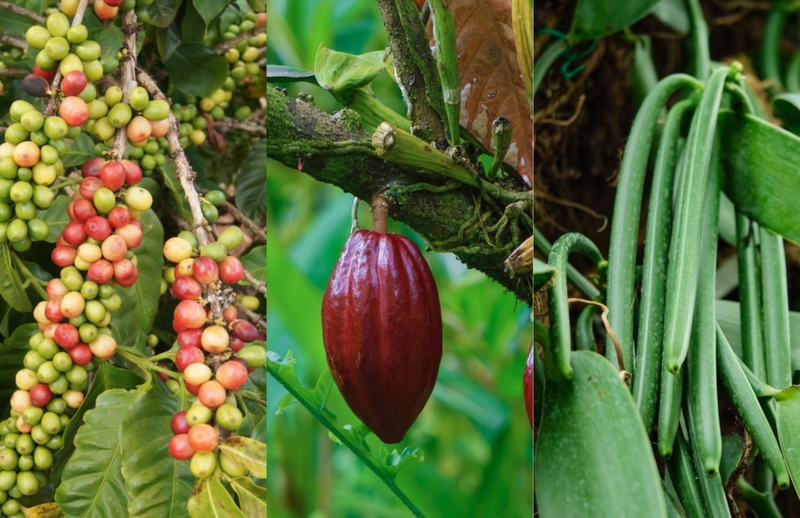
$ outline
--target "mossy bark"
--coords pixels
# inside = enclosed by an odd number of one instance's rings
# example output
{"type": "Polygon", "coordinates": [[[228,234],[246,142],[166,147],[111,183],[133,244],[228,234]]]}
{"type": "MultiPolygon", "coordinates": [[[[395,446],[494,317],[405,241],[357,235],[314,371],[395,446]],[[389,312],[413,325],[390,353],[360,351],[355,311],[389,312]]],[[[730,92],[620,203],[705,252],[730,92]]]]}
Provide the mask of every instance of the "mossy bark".
{"type": "Polygon", "coordinates": [[[469,267],[481,271],[513,293],[528,305],[532,300],[532,280],[528,277],[511,279],[504,270],[504,261],[513,249],[513,245],[495,246],[488,243],[486,229],[496,224],[501,215],[484,207],[479,209],[480,193],[475,189],[462,185],[452,184],[452,188],[444,187],[444,179],[438,175],[381,160],[369,144],[371,135],[361,128],[359,116],[348,108],[333,115],[326,114],[313,105],[302,100],[290,98],[277,88],[269,87],[267,91],[268,112],[267,129],[267,156],[293,168],[302,162],[302,171],[320,181],[332,184],[364,200],[371,200],[377,193],[383,193],[390,204],[390,217],[404,223],[421,235],[434,251],[451,251],[469,267]],[[483,213],[480,219],[476,217],[476,209],[483,213]]]}

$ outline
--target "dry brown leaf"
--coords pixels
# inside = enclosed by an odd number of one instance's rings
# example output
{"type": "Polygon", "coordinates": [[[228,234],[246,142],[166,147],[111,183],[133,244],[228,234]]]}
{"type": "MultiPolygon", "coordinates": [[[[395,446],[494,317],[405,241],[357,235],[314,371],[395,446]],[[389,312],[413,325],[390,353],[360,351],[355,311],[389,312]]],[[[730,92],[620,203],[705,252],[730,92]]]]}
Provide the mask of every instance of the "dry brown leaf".
{"type": "MultiPolygon", "coordinates": [[[[512,122],[513,138],[505,162],[517,169],[532,186],[533,122],[517,57],[515,40],[512,24],[512,0],[445,0],[455,19],[461,83],[461,107],[460,124],[488,148],[493,151],[491,127],[493,121],[501,115],[512,122]]],[[[428,23],[428,33],[432,39],[432,22],[428,23]]]]}

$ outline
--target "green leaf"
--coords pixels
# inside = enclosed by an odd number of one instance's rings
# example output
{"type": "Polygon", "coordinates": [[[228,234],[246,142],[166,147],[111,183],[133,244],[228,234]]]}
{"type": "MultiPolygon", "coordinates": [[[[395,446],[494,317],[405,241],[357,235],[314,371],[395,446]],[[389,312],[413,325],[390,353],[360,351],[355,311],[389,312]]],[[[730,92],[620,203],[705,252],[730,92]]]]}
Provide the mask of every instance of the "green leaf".
{"type": "Polygon", "coordinates": [[[147,333],[151,330],[154,319],[158,311],[160,293],[159,289],[164,261],[162,250],[164,241],[163,228],[161,222],[151,208],[141,214],[140,219],[144,230],[142,242],[134,251],[138,260],[139,277],[136,283],[128,288],[119,289],[133,298],[135,302],[135,317],[140,332],[147,333]]]}
{"type": "Polygon", "coordinates": [[[384,51],[374,51],[359,56],[331,50],[320,44],[315,57],[314,71],[318,84],[336,96],[341,96],[367,85],[385,70],[384,61],[384,51]]]}
{"type": "Polygon", "coordinates": [[[16,328],[10,336],[0,346],[0,401],[2,405],[0,409],[4,410],[9,407],[9,401],[11,396],[18,388],[15,383],[15,376],[23,364],[23,360],[26,353],[30,350],[29,343],[29,338],[38,332],[38,326],[35,324],[26,324],[16,328]]]}
{"type": "MultiPolygon", "coordinates": [[[[716,319],[722,329],[732,348],[737,355],[742,358],[742,348],[740,322],[740,307],[738,302],[722,300],[717,300],[715,306],[716,319]]],[[[792,311],[789,314],[790,341],[792,364],[793,370],[800,370],[800,313],[792,311]]],[[[780,389],[782,389],[786,387],[774,387],[780,389]]]]}
{"type": "Polygon", "coordinates": [[[56,501],[66,516],[96,517],[100,518],[128,516],[127,505],[129,498],[125,490],[121,469],[121,452],[120,437],[123,418],[130,407],[139,397],[138,392],[121,389],[114,389],[105,392],[97,398],[96,408],[86,413],[85,422],[75,437],[75,452],[65,466],[63,474],[63,480],[55,495],[56,501]]]}
{"type": "Polygon", "coordinates": [[[174,414],[191,406],[191,395],[183,389],[173,396],[160,382],[156,384],[134,403],[123,418],[121,434],[122,473],[125,480],[125,487],[130,498],[127,509],[130,515],[143,518],[154,518],[187,516],[186,503],[191,496],[195,479],[190,470],[189,463],[174,459],[169,453],[169,442],[174,435],[170,427],[170,422],[174,414]]]}
{"type": "Polygon", "coordinates": [[[170,79],[175,87],[187,94],[205,98],[222,86],[229,73],[229,68],[225,58],[219,55],[208,47],[199,43],[183,43],[175,49],[167,60],[166,65],[170,79]]]}
{"type": "Polygon", "coordinates": [[[190,499],[188,505],[188,509],[189,513],[192,518],[246,518],[242,512],[236,505],[233,499],[217,477],[211,477],[197,480],[194,493],[190,499]]]}
{"type": "Polygon", "coordinates": [[[200,43],[206,38],[207,30],[207,23],[195,7],[198,1],[186,2],[186,12],[181,22],[181,31],[182,41],[187,42],[193,42],[200,43]]]}
{"type": "Polygon", "coordinates": [[[785,389],[775,396],[776,406],[776,421],[779,441],[795,490],[800,494],[800,439],[800,386],[792,386],[785,389]]]}
{"type": "Polygon", "coordinates": [[[306,82],[314,84],[318,84],[315,74],[313,71],[288,66],[267,64],[267,80],[274,82],[306,82]]]}
{"type": "Polygon", "coordinates": [[[113,366],[107,362],[101,362],[95,372],[95,376],[84,401],[63,431],[63,440],[64,446],[56,453],[51,475],[51,482],[54,488],[61,483],[62,475],[65,465],[75,450],[74,438],[84,420],[84,415],[90,410],[95,407],[95,403],[99,396],[109,390],[116,389],[131,389],[144,380],[130,371],[113,366]]]}
{"type": "Polygon", "coordinates": [[[62,161],[65,167],[79,167],[89,159],[95,157],[94,147],[94,143],[91,137],[86,132],[81,132],[72,142],[68,147],[62,161]]]}
{"type": "Polygon", "coordinates": [[[784,93],[773,96],[773,106],[775,114],[778,117],[784,122],[786,126],[795,129],[800,127],[800,93],[784,93]]]}
{"type": "Polygon", "coordinates": [[[168,59],[181,42],[181,37],[174,25],[171,25],[165,28],[156,28],[156,42],[159,53],[162,58],[168,59]]]}
{"type": "Polygon", "coordinates": [[[800,154],[800,138],[779,127],[757,118],[728,111],[720,111],[717,129],[721,137],[723,174],[722,187],[738,210],[768,229],[795,243],[800,243],[800,213],[797,209],[797,194],[800,190],[800,177],[797,173],[797,158],[800,154]]]}
{"type": "Polygon", "coordinates": [[[666,506],[662,486],[650,443],[629,391],[619,378],[617,372],[604,357],[590,351],[575,351],[570,355],[574,374],[571,380],[548,380],[535,462],[536,495],[540,514],[543,518],[573,516],[586,516],[600,508],[606,516],[666,517],[666,506]]]}
{"type": "Polygon", "coordinates": [[[124,36],[120,28],[112,24],[105,26],[101,26],[99,31],[90,31],[90,38],[94,40],[101,45],[101,56],[114,55],[118,54],[124,43],[124,36]]]}
{"type": "Polygon", "coordinates": [[[48,209],[37,211],[36,217],[45,221],[50,227],[50,233],[45,241],[51,243],[55,243],[63,230],[69,222],[69,217],[66,209],[71,200],[69,196],[61,194],[57,196],[54,200],[52,204],[48,209]]]}
{"type": "Polygon", "coordinates": [[[633,24],[642,18],[657,4],[659,0],[578,0],[577,6],[568,37],[568,42],[573,44],[588,39],[596,39],[613,34],[633,24]]]}
{"type": "Polygon", "coordinates": [[[241,261],[244,268],[250,272],[256,280],[266,281],[266,246],[260,246],[253,249],[248,253],[240,258],[241,261]]]}
{"type": "Polygon", "coordinates": [[[676,32],[683,34],[687,34],[691,28],[691,21],[684,0],[660,0],[650,13],[676,32]]]}
{"type": "Polygon", "coordinates": [[[26,293],[21,280],[14,266],[10,251],[7,244],[0,244],[0,294],[5,301],[13,308],[21,312],[26,312],[31,311],[33,307],[31,302],[26,293]]]}
{"type": "Polygon", "coordinates": [[[227,454],[229,458],[238,464],[249,469],[252,474],[259,478],[266,478],[266,452],[267,454],[266,444],[246,437],[234,436],[225,440],[218,445],[219,449],[227,454]]]}
{"type": "Polygon", "coordinates": [[[36,24],[33,20],[16,13],[4,9],[1,17],[0,15],[0,32],[13,36],[21,37],[24,36],[28,28],[36,24]]]}
{"type": "Polygon", "coordinates": [[[246,516],[266,516],[267,512],[266,495],[266,489],[258,486],[250,479],[246,477],[238,477],[230,480],[230,484],[239,497],[239,502],[242,510],[246,516]]]}
{"type": "Polygon", "coordinates": [[[176,15],[181,3],[181,0],[156,0],[147,8],[150,15],[149,24],[164,28],[168,27],[172,22],[176,15]]]}
{"type": "Polygon", "coordinates": [[[534,258],[533,274],[534,276],[534,291],[538,291],[547,287],[549,282],[558,274],[556,269],[544,262],[534,258]]]}
{"type": "Polygon", "coordinates": [[[744,439],[740,436],[735,434],[722,436],[722,452],[719,471],[723,484],[727,484],[730,477],[742,458],[744,447],[744,439]]]}
{"type": "Polygon", "coordinates": [[[259,219],[266,209],[266,137],[254,145],[242,164],[237,176],[235,200],[237,207],[252,219],[259,219]]]}
{"type": "Polygon", "coordinates": [[[191,210],[186,199],[184,192],[177,177],[177,173],[175,165],[173,161],[169,160],[164,165],[159,167],[162,173],[166,186],[170,191],[178,209],[179,214],[191,224],[193,220],[191,214],[191,210]]]}
{"type": "MultiPolygon", "coordinates": [[[[365,425],[359,422],[355,425],[340,424],[336,415],[324,405],[330,386],[330,374],[323,374],[313,391],[304,388],[299,381],[294,366],[295,360],[290,350],[282,360],[276,353],[268,351],[267,370],[287,391],[329,431],[329,436],[338,443],[346,446],[352,451],[374,472],[384,480],[393,480],[405,462],[404,458],[408,456],[422,460],[423,456],[420,452],[412,451],[397,454],[396,450],[390,453],[384,446],[377,455],[372,452],[368,443],[364,438],[369,431],[365,425]]],[[[254,429],[253,436],[258,432],[263,433],[265,429],[263,423],[254,429]]]]}
{"type": "Polygon", "coordinates": [[[229,2],[228,0],[192,0],[193,6],[203,19],[208,26],[225,8],[229,2]]]}

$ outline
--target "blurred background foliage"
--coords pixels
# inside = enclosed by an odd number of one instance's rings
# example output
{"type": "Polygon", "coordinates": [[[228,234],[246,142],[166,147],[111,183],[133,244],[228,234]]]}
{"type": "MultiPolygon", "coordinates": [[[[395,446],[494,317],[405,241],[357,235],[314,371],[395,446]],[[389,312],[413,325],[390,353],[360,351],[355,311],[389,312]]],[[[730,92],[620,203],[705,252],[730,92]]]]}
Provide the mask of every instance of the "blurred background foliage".
{"type": "MultiPolygon", "coordinates": [[[[440,293],[444,324],[444,352],[437,385],[428,404],[399,447],[422,447],[425,462],[409,462],[398,475],[398,485],[428,517],[530,517],[532,510],[532,442],[522,394],[522,374],[531,338],[529,308],[479,272],[467,270],[452,254],[426,253],[440,293]]],[[[290,349],[297,360],[296,368],[302,384],[312,388],[327,366],[321,336],[321,298],[331,272],[349,233],[352,195],[268,159],[267,185],[269,306],[268,311],[269,348],[283,357],[290,349]]],[[[309,413],[299,405],[291,405],[275,417],[278,403],[286,392],[271,376],[268,380],[269,517],[406,517],[409,513],[383,483],[346,448],[335,443],[309,413]]],[[[355,54],[384,49],[388,44],[375,0],[268,0],[268,63],[313,70],[314,55],[320,43],[331,49],[355,54]]],[[[321,109],[331,113],[342,107],[323,89],[305,83],[281,84],[293,97],[302,92],[310,94],[321,109]]],[[[379,99],[400,113],[405,113],[399,90],[387,74],[381,74],[372,86],[379,99]]],[[[345,424],[358,422],[334,387],[327,405],[345,424]]],[[[425,244],[413,231],[393,221],[389,229],[413,239],[424,251],[425,244]]],[[[361,227],[372,228],[368,206],[362,202],[359,213],[361,227]]],[[[377,438],[371,434],[367,440],[377,448],[377,438]]]]}

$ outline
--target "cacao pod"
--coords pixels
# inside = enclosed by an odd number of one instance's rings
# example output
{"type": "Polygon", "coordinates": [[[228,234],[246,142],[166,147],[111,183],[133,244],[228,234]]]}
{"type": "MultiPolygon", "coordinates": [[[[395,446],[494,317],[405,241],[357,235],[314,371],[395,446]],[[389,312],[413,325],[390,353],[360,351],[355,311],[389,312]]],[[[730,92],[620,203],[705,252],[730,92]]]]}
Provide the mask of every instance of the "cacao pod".
{"type": "Polygon", "coordinates": [[[532,342],[527,360],[523,377],[523,389],[526,409],[531,427],[533,429],[533,386],[534,352],[534,345],[532,342]]]}
{"type": "Polygon", "coordinates": [[[425,405],[434,387],[442,354],[442,330],[441,313],[436,285],[428,265],[413,242],[400,235],[359,230],[349,237],[328,283],[322,302],[323,339],[328,363],[334,380],[348,405],[362,422],[385,443],[396,443],[401,441],[425,405]]]}

